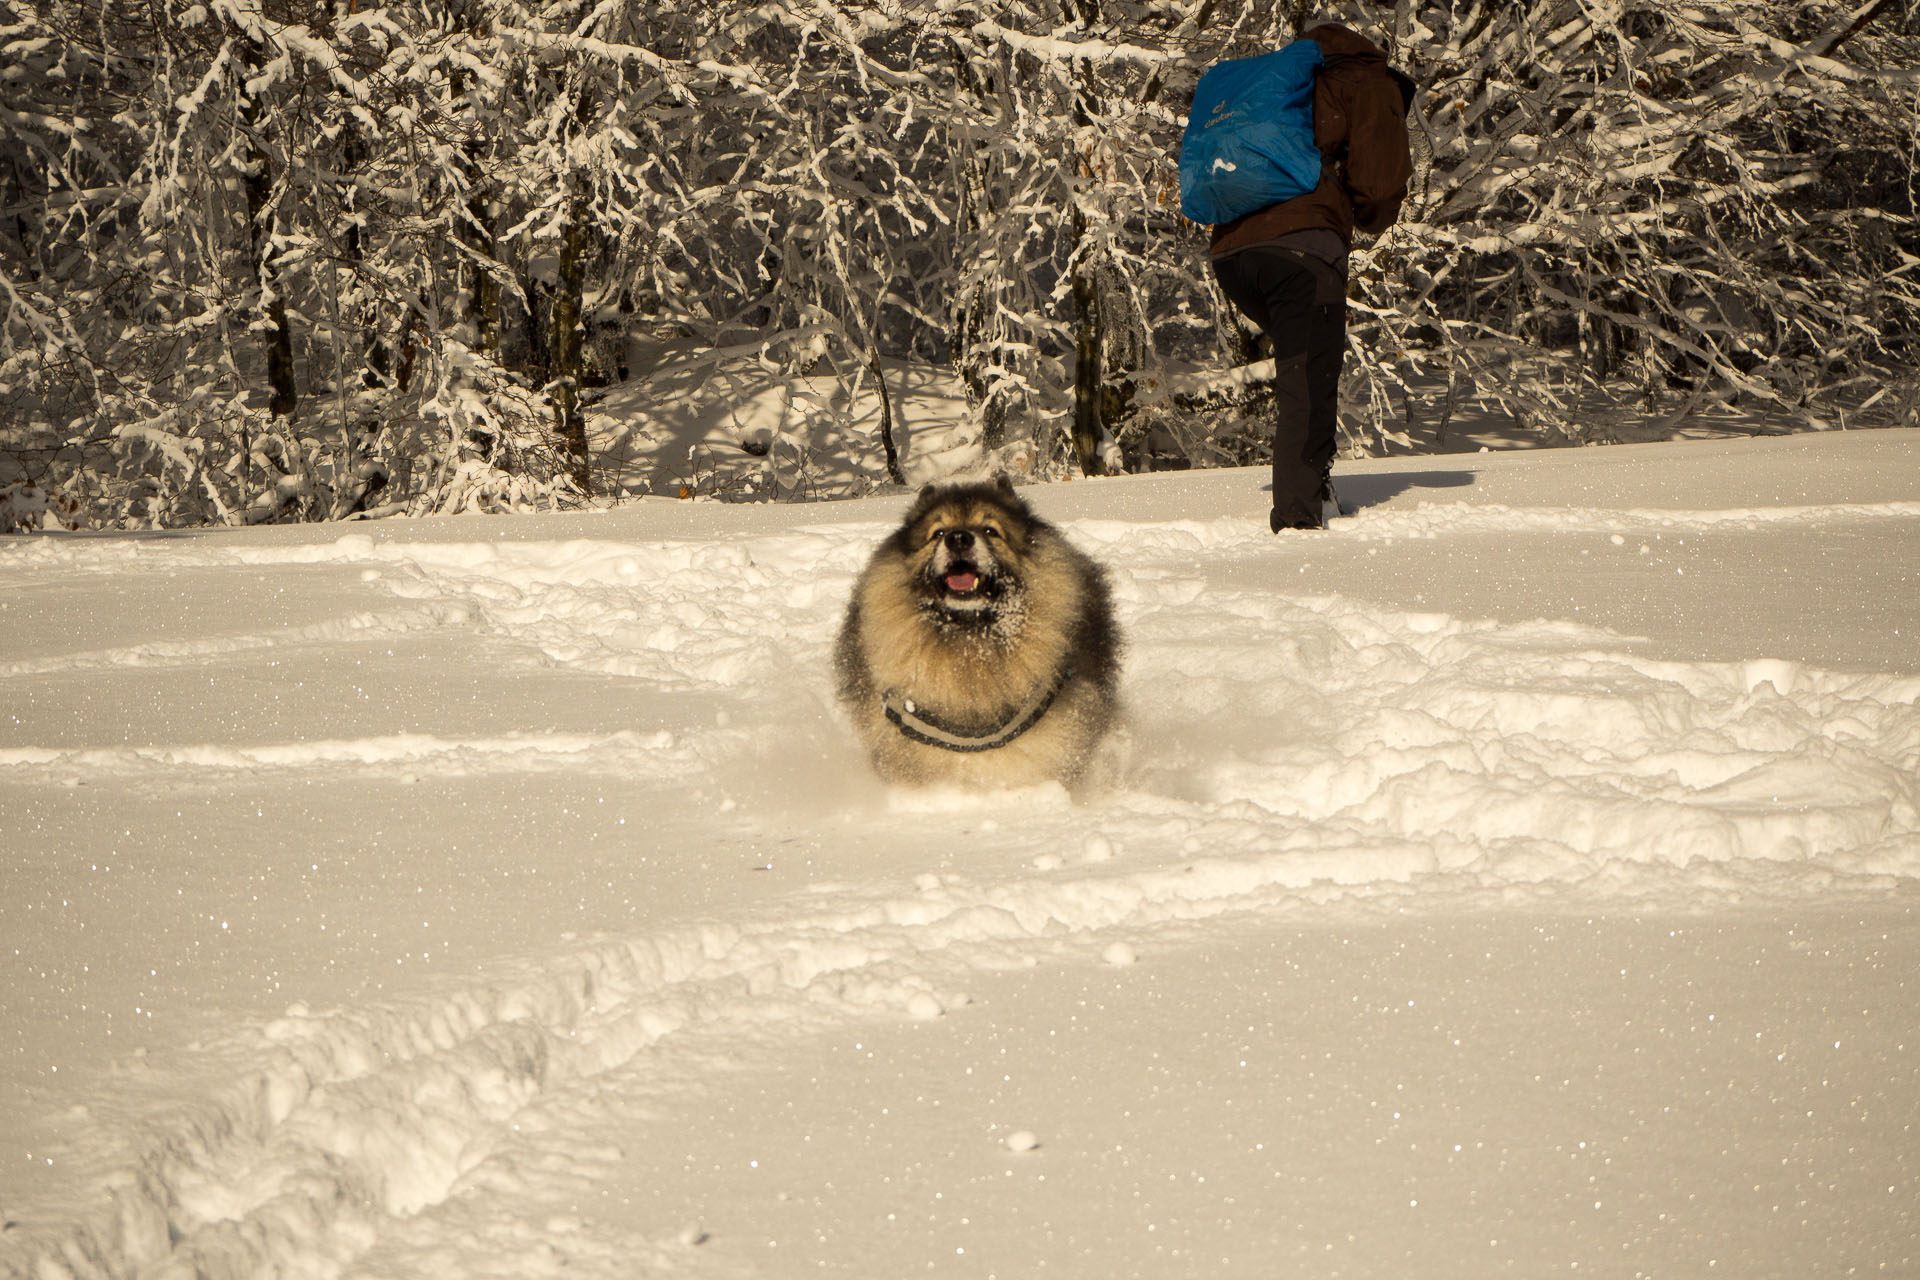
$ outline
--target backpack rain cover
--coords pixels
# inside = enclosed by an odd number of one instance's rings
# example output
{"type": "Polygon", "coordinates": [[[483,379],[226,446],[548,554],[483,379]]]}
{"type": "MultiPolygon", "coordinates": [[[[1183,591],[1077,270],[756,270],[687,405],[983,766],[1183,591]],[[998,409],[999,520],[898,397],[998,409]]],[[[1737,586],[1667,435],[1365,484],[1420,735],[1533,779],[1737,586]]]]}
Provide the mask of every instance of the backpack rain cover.
{"type": "Polygon", "coordinates": [[[1321,155],[1314,141],[1313,108],[1315,76],[1325,58],[1317,42],[1304,38],[1266,55],[1219,62],[1199,79],[1178,158],[1182,213],[1195,222],[1218,225],[1314,190],[1321,177],[1321,155]]]}

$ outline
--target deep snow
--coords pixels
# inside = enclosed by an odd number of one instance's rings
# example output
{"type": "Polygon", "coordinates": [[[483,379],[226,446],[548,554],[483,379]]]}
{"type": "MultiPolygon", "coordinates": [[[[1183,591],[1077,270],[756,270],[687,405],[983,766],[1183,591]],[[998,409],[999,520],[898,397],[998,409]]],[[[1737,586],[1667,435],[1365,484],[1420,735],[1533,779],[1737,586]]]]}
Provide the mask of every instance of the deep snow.
{"type": "Polygon", "coordinates": [[[870,780],[831,701],[824,659],[853,575],[904,499],[806,506],[645,502],[579,515],[7,540],[0,544],[0,1272],[10,1275],[1423,1276],[1920,1274],[1920,431],[1343,463],[1342,494],[1361,510],[1328,534],[1268,535],[1258,471],[1190,473],[1049,486],[1028,496],[1111,569],[1129,647],[1133,771],[1122,791],[1078,807],[1053,789],[993,797],[891,794],[870,780]]]}

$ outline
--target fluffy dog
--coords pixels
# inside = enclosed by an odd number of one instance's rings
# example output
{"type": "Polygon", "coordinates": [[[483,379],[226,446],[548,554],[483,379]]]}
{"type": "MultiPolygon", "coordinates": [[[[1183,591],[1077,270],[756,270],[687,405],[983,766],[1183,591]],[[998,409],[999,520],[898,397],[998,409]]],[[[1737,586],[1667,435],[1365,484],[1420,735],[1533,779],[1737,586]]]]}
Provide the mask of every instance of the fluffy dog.
{"type": "Polygon", "coordinates": [[[857,581],[834,652],[838,691],[880,777],[895,784],[1017,788],[1054,779],[1071,786],[1082,779],[1103,738],[1116,726],[1120,640],[1104,571],[1029,508],[1004,474],[989,482],[926,487],[897,529],[880,544],[857,581]]]}

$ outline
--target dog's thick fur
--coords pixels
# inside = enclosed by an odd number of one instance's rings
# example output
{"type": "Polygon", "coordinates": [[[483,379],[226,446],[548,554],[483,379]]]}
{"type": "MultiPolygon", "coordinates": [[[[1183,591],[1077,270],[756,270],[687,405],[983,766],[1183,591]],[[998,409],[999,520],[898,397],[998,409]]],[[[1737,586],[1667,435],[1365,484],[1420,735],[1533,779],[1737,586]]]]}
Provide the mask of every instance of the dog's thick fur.
{"type": "Polygon", "coordinates": [[[1078,782],[1116,720],[1120,640],[1104,571],[1029,508],[1003,474],[990,482],[926,487],[896,530],[880,544],[858,580],[834,651],[838,691],[880,777],[892,783],[992,788],[1078,782]],[[887,717],[883,701],[891,695],[926,723],[967,739],[994,740],[1038,705],[1046,708],[1026,731],[991,749],[956,750],[916,739],[887,717]]]}

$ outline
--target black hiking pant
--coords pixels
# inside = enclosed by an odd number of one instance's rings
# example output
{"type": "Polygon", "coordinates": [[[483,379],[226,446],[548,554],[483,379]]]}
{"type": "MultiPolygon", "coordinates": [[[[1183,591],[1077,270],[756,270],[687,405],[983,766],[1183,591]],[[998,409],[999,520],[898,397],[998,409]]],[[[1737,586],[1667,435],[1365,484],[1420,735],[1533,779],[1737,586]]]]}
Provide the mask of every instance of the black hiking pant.
{"type": "Polygon", "coordinates": [[[1312,254],[1273,246],[1255,246],[1213,261],[1214,272],[1227,298],[1271,339],[1276,368],[1275,389],[1278,411],[1273,446],[1272,529],[1322,527],[1321,499],[1337,446],[1338,388],[1345,347],[1346,309],[1344,262],[1336,265],[1312,254]]]}

